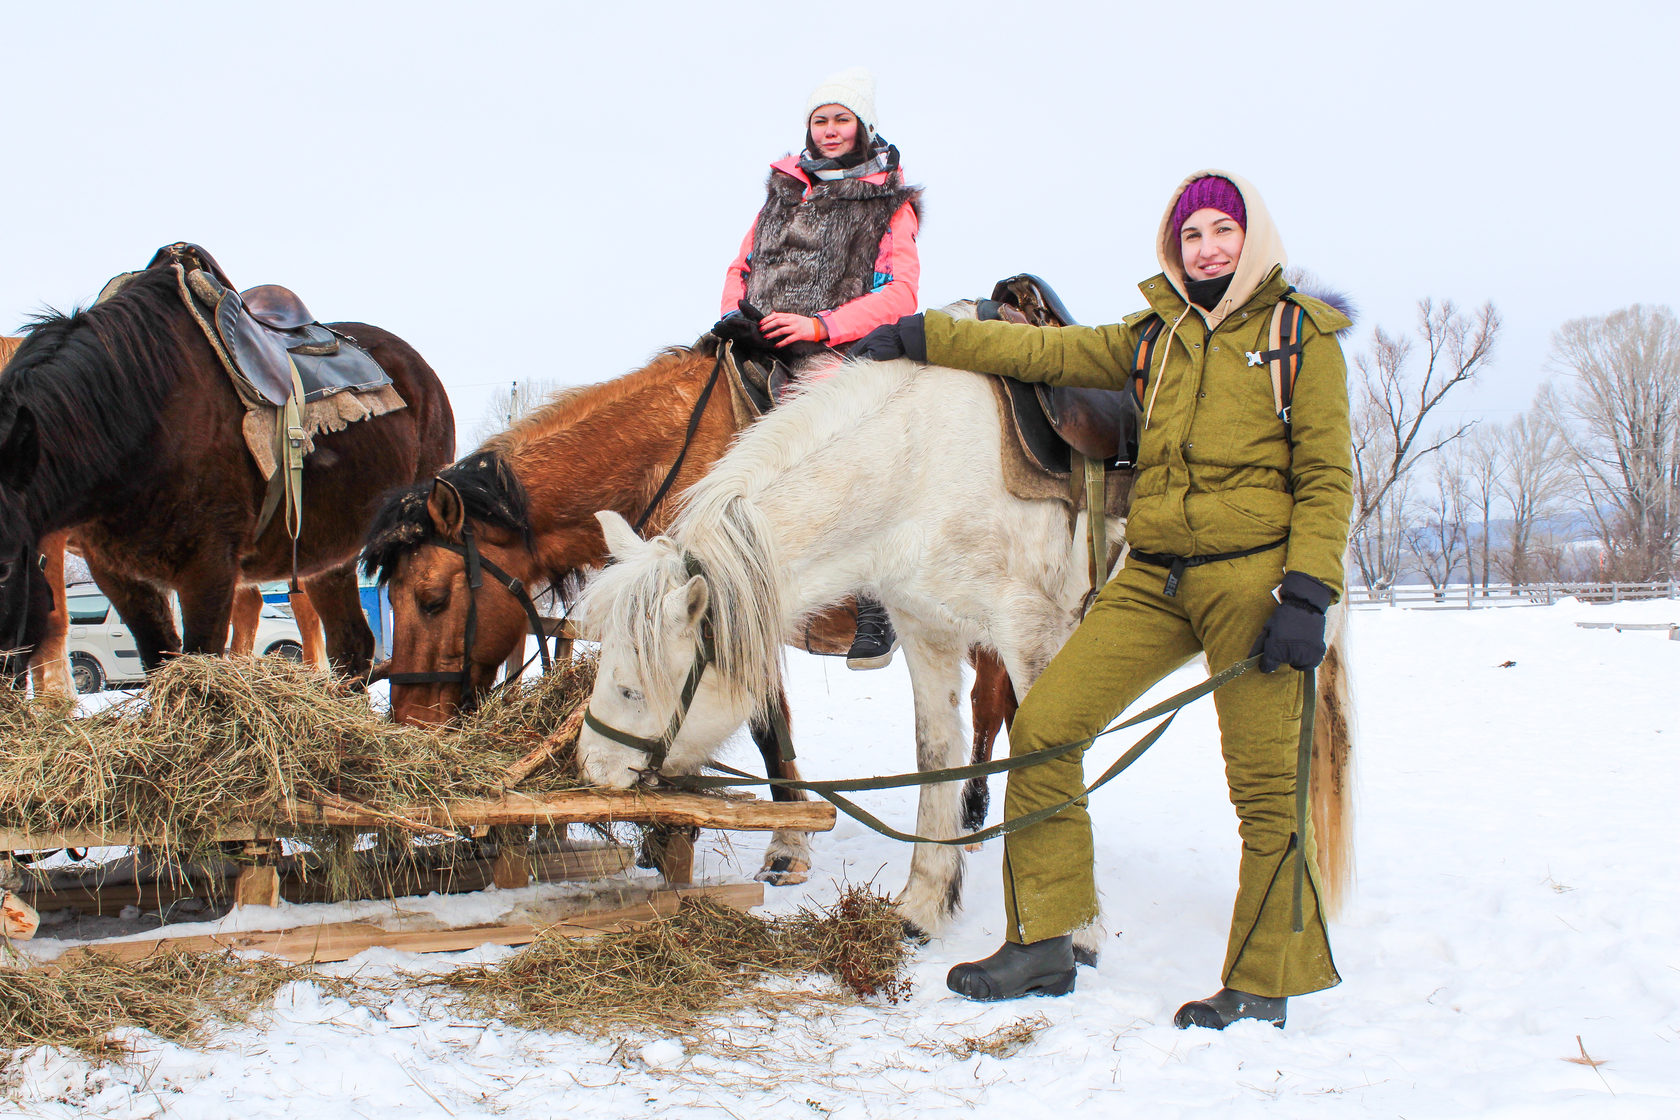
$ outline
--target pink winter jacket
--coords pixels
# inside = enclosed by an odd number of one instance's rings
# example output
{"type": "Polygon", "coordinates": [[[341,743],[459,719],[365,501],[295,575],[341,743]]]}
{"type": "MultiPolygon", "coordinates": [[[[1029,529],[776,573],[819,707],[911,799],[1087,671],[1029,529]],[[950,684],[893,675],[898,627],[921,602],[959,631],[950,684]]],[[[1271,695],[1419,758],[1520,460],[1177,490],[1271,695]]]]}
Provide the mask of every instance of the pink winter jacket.
{"type": "MultiPolygon", "coordinates": [[[[908,202],[896,212],[882,241],[875,266],[876,284],[873,290],[836,308],[818,312],[828,332],[827,344],[837,347],[859,339],[875,328],[917,311],[920,266],[916,242],[919,220],[908,202]]],[[[756,216],[727,272],[721,303],[722,314],[737,310],[737,303],[744,297],[756,222],[756,216]]],[[[811,179],[798,165],[798,156],[791,155],[772,163],[772,168],[806,184],[808,194],[811,179]]],[[[889,173],[883,172],[865,177],[867,182],[884,184],[889,173]]]]}

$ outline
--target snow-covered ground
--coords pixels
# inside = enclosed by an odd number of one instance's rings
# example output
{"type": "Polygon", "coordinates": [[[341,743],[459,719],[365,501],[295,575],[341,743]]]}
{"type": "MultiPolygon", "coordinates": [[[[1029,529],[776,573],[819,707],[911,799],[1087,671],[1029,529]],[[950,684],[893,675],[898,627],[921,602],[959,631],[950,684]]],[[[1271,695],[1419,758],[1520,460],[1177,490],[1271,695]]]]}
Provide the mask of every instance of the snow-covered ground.
{"type": "MultiPolygon", "coordinates": [[[[1292,1002],[1287,1030],[1245,1024],[1220,1033],[1171,1027],[1178,1004],[1216,990],[1237,860],[1235,822],[1225,798],[1210,705],[1187,711],[1160,746],[1095,800],[1101,880],[1112,938],[1098,971],[1082,970],[1074,995],[983,1007],[948,994],[942,980],[950,964],[990,952],[1001,939],[997,843],[971,858],[966,908],[947,937],[919,951],[910,1000],[733,1032],[757,1057],[722,1059],[657,1040],[593,1042],[447,1018],[414,998],[375,1014],[295,984],[283,992],[267,1026],[227,1031],[207,1053],[144,1040],[138,1066],[98,1070],[53,1053],[31,1059],[4,1115],[348,1120],[354,1117],[906,1117],[970,1115],[1038,1120],[1080,1115],[1267,1117],[1680,1117],[1680,644],[1654,632],[1579,629],[1575,621],[1680,622],[1680,602],[1477,611],[1360,610],[1352,622],[1360,724],[1359,891],[1332,937],[1343,986],[1292,1002]],[[944,1046],[1038,1015],[1049,1024],[1013,1057],[954,1057],[944,1046]]],[[[869,674],[799,655],[791,665],[796,737],[808,776],[893,772],[911,766],[909,690],[902,666],[869,674]]],[[[901,883],[909,851],[845,821],[819,841],[812,883],[770,892],[770,910],[833,899],[839,882],[901,883]]],[[[708,837],[702,874],[749,874],[760,862],[753,836],[708,837]]],[[[509,950],[489,949],[439,960],[376,951],[331,969],[367,973],[502,958],[509,950]]],[[[864,800],[889,821],[913,823],[912,794],[889,792],[864,800]]],[[[426,904],[467,922],[488,902],[468,897],[426,904]]],[[[286,920],[342,917],[340,908],[291,908],[286,920]]],[[[1163,695],[1198,677],[1195,667],[1162,684],[1163,695]]]]}

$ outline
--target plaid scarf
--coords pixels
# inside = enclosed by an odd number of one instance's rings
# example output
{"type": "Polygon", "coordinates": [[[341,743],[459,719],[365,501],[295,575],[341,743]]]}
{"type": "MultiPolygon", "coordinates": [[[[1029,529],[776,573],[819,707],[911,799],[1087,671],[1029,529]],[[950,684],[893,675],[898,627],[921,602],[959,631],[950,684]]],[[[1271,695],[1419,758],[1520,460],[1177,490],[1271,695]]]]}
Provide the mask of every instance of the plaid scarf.
{"type": "Polygon", "coordinates": [[[865,177],[869,175],[896,170],[899,163],[899,151],[877,135],[861,161],[854,152],[835,158],[813,157],[808,149],[802,152],[797,165],[815,181],[831,181],[865,177]]]}

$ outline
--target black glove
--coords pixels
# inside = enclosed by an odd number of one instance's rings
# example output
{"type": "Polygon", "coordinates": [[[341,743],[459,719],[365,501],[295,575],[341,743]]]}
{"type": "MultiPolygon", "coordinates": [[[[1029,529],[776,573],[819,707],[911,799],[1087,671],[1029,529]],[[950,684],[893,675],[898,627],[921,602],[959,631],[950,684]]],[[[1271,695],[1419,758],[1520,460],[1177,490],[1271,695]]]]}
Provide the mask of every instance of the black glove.
{"type": "Polygon", "coordinates": [[[927,362],[927,352],[924,317],[921,313],[899,318],[895,323],[878,326],[851,347],[848,355],[855,359],[883,361],[903,357],[922,363],[927,362]]]}
{"type": "Polygon", "coordinates": [[[731,311],[716,323],[710,332],[722,341],[731,341],[755,348],[765,348],[769,345],[760,332],[758,320],[745,315],[740,311],[731,311]]]}
{"type": "Polygon", "coordinates": [[[1279,591],[1280,601],[1263,627],[1251,653],[1260,655],[1259,670],[1269,673],[1286,664],[1298,670],[1314,669],[1325,657],[1325,613],[1334,597],[1330,589],[1320,581],[1303,573],[1290,571],[1285,574],[1279,591]]]}

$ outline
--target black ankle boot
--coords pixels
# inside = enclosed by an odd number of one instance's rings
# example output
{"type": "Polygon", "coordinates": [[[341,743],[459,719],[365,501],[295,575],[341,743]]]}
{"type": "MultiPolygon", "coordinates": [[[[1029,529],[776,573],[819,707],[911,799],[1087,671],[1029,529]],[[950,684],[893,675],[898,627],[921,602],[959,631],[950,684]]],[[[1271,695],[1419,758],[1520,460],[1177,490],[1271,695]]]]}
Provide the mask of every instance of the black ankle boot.
{"type": "Polygon", "coordinates": [[[1071,934],[1027,944],[1006,942],[997,952],[981,961],[958,964],[949,971],[947,983],[950,990],[976,1001],[1002,1001],[1033,995],[1060,996],[1074,990],[1076,975],[1071,934]]]}
{"type": "Polygon", "coordinates": [[[1285,1026],[1287,997],[1263,997],[1223,987],[1217,994],[1204,1000],[1192,1001],[1182,1006],[1174,1016],[1174,1025],[1180,1029],[1196,1026],[1219,1030],[1238,1020],[1249,1019],[1267,1022],[1280,1029],[1285,1026]]]}
{"type": "Polygon", "coordinates": [[[860,595],[857,599],[857,619],[855,640],[847,655],[847,667],[856,670],[867,670],[881,668],[889,664],[898,642],[885,607],[869,598],[860,595]]]}

